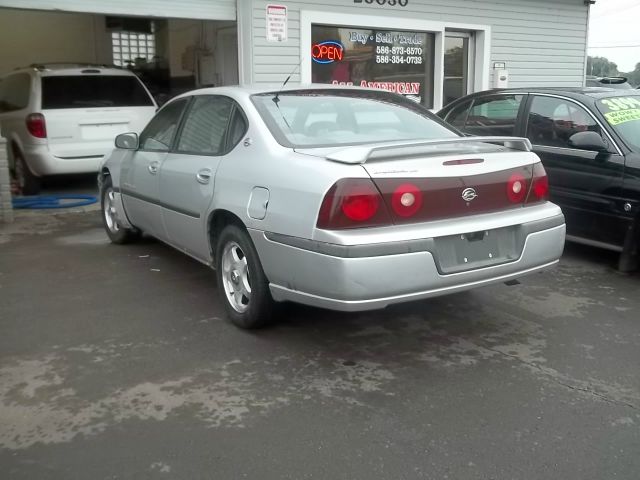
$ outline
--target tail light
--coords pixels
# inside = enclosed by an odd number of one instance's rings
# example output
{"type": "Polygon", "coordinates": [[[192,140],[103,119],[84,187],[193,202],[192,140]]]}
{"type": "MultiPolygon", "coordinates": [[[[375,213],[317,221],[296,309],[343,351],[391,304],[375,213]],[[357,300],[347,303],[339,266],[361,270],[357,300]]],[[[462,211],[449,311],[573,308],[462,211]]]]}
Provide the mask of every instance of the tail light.
{"type": "Polygon", "coordinates": [[[410,217],[416,214],[420,209],[422,205],[423,195],[420,189],[415,185],[411,183],[403,183],[396,188],[393,193],[391,199],[391,205],[394,213],[402,217],[410,217]]]}
{"type": "Polygon", "coordinates": [[[532,185],[531,189],[527,198],[527,203],[533,203],[546,201],[548,200],[549,192],[548,178],[545,169],[541,163],[536,163],[533,168],[532,185]]]}
{"type": "Polygon", "coordinates": [[[391,225],[391,220],[378,190],[370,179],[341,179],[332,186],[324,197],[320,210],[316,227],[324,229],[342,229],[391,225]]]}
{"type": "Polygon", "coordinates": [[[28,115],[26,119],[26,125],[28,130],[31,135],[37,138],[47,138],[46,125],[44,116],[40,113],[34,113],[28,115]]]}
{"type": "Polygon", "coordinates": [[[528,190],[527,182],[524,176],[518,173],[514,173],[516,174],[511,175],[507,183],[507,191],[506,189],[507,196],[511,202],[516,204],[523,203],[527,194],[528,190]]]}

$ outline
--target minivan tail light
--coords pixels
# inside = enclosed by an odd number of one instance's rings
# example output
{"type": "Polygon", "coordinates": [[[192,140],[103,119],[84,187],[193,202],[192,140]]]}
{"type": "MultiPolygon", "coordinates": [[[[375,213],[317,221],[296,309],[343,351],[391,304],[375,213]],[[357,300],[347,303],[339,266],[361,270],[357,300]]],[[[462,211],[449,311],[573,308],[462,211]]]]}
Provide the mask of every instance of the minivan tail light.
{"type": "Polygon", "coordinates": [[[31,135],[37,138],[47,138],[46,125],[44,116],[40,113],[34,113],[27,116],[26,121],[26,125],[28,130],[31,135]]]}
{"type": "Polygon", "coordinates": [[[370,179],[350,178],[337,181],[326,194],[321,205],[316,226],[323,229],[344,229],[391,225],[391,220],[378,190],[370,179]]]}
{"type": "Polygon", "coordinates": [[[549,188],[547,175],[542,163],[536,163],[533,168],[532,187],[527,199],[527,203],[531,203],[547,201],[549,197],[549,188]]]}

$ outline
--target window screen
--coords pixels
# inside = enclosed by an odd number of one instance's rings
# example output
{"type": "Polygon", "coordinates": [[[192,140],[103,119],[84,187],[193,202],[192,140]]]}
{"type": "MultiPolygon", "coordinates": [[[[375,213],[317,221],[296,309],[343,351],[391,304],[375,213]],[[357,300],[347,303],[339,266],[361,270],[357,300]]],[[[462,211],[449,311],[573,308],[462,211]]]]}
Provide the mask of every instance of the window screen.
{"type": "Polygon", "coordinates": [[[133,76],[101,75],[92,75],[87,74],[71,76],[50,76],[42,78],[42,109],[92,108],[97,107],[154,106],[153,101],[138,79],[133,76]]]}
{"type": "Polygon", "coordinates": [[[224,140],[232,109],[234,103],[229,98],[214,96],[197,96],[187,114],[178,144],[178,150],[182,152],[209,155],[219,155],[224,153],[224,140]]]}

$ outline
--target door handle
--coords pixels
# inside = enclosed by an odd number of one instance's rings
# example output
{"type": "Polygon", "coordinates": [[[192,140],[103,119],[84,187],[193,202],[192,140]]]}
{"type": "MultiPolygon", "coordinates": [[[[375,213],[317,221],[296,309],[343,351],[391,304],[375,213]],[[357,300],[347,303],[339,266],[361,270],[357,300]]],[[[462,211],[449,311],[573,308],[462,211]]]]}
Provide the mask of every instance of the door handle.
{"type": "Polygon", "coordinates": [[[207,169],[202,169],[198,171],[196,175],[196,179],[199,183],[204,184],[208,184],[211,178],[212,172],[210,169],[206,168],[207,169]]]}
{"type": "Polygon", "coordinates": [[[148,168],[149,173],[154,174],[156,174],[158,170],[159,162],[155,161],[149,163],[148,168]]]}

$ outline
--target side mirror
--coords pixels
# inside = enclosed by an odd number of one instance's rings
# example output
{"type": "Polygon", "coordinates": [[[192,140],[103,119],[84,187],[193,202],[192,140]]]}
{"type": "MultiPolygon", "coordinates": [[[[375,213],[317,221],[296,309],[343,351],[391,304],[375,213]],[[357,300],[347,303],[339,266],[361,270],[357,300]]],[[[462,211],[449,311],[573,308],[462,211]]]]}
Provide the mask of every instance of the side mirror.
{"type": "Polygon", "coordinates": [[[137,149],[139,145],[138,135],[135,133],[124,133],[116,136],[115,140],[115,144],[116,148],[122,149],[133,150],[137,149]]]}
{"type": "Polygon", "coordinates": [[[572,135],[568,140],[568,144],[571,148],[599,152],[608,152],[609,148],[599,133],[591,131],[586,131],[584,132],[579,132],[572,135]]]}

